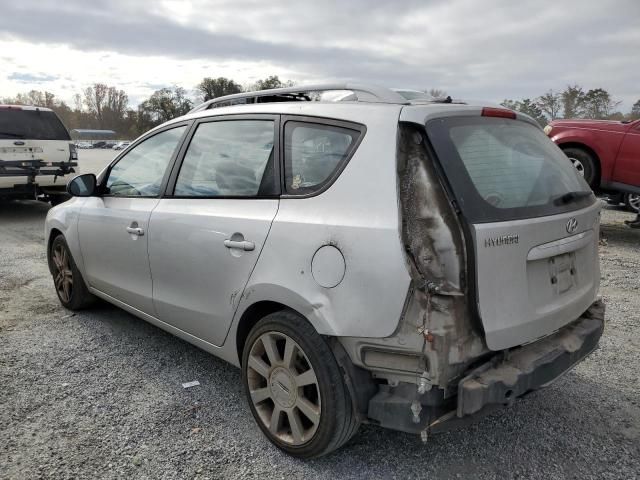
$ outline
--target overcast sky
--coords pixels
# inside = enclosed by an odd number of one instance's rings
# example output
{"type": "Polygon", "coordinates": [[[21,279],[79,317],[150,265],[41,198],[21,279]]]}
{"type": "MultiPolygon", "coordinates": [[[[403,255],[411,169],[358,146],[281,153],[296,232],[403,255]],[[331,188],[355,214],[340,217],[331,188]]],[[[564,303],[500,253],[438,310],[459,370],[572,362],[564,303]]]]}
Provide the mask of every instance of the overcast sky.
{"type": "Polygon", "coordinates": [[[640,96],[640,0],[559,0],[514,1],[510,0],[404,1],[359,0],[325,1],[240,0],[150,1],[120,0],[3,0],[0,21],[0,98],[33,89],[52,91],[65,100],[91,83],[103,82],[126,90],[133,105],[163,86],[179,85],[190,91],[204,76],[227,76],[243,85],[272,74],[301,83],[338,80],[366,82],[394,87],[443,89],[455,97],[500,101],[505,98],[535,97],[551,88],[558,90],[576,82],[587,89],[603,87],[623,102],[622,110],[627,112],[640,96]]]}

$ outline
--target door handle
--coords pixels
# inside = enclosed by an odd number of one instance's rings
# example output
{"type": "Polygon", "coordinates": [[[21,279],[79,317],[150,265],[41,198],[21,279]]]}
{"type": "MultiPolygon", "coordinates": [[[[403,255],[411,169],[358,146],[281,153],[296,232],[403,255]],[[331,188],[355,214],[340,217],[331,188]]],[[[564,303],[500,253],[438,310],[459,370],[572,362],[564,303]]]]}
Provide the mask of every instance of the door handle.
{"type": "Polygon", "coordinates": [[[144,234],[144,229],[137,227],[136,227],[131,226],[126,228],[126,231],[131,234],[141,236],[145,235],[144,234]]]}
{"type": "Polygon", "coordinates": [[[255,248],[255,243],[248,241],[236,241],[227,239],[223,241],[226,248],[233,249],[240,249],[246,251],[253,251],[255,248]]]}

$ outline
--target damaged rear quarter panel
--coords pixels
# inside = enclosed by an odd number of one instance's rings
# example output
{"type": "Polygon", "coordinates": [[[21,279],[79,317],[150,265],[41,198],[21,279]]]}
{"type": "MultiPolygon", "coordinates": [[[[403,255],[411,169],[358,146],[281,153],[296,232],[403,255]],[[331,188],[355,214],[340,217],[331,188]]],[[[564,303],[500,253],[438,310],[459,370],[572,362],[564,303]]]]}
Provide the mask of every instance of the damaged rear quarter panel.
{"type": "Polygon", "coordinates": [[[398,152],[398,176],[402,222],[402,237],[406,249],[408,266],[415,287],[404,322],[419,332],[425,339],[423,352],[427,360],[427,371],[420,376],[429,378],[430,383],[444,388],[465,370],[468,364],[487,351],[480,333],[473,327],[468,301],[465,267],[467,261],[462,230],[458,217],[440,182],[432,160],[429,155],[422,126],[402,123],[399,129],[398,152]]]}
{"type": "Polygon", "coordinates": [[[401,123],[398,132],[397,169],[396,175],[398,183],[401,236],[405,253],[405,266],[412,279],[412,286],[407,297],[402,319],[393,335],[385,339],[345,338],[340,340],[348,351],[355,352],[352,356],[359,366],[372,370],[375,377],[384,379],[393,386],[401,382],[417,383],[424,390],[436,385],[444,390],[445,396],[455,395],[455,382],[471,364],[488,351],[481,333],[473,327],[468,301],[468,287],[465,273],[467,260],[462,229],[457,216],[440,182],[427,149],[423,125],[401,123]],[[423,362],[405,361],[405,370],[388,368],[388,365],[373,365],[367,363],[367,352],[378,350],[397,353],[400,359],[412,352],[422,355],[423,362]]]}

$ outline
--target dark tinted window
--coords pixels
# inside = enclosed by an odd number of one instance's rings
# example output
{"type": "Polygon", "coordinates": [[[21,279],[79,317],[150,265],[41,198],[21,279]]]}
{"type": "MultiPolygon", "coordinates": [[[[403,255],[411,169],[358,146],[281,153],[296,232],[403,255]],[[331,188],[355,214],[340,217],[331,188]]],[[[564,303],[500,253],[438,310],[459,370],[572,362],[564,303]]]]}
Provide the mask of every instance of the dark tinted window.
{"type": "Polygon", "coordinates": [[[293,121],[285,123],[285,180],[287,194],[307,194],[318,190],[328,183],[338,168],[349,156],[353,150],[361,132],[336,126],[293,121]]]}
{"type": "Polygon", "coordinates": [[[273,170],[273,161],[275,126],[272,120],[227,120],[203,123],[199,125],[189,145],[178,176],[174,192],[174,196],[201,197],[248,197],[272,194],[275,182],[273,170]]]}
{"type": "Polygon", "coordinates": [[[0,139],[15,138],[19,139],[40,140],[70,140],[69,134],[64,126],[55,113],[50,111],[7,109],[2,108],[0,111],[0,139]]]}
{"type": "Polygon", "coordinates": [[[112,168],[108,176],[105,193],[115,196],[130,196],[153,197],[158,196],[164,175],[175,150],[187,126],[182,126],[158,133],[146,139],[127,152],[112,168]]]}
{"type": "Polygon", "coordinates": [[[462,209],[473,222],[499,221],[555,214],[583,207],[595,201],[593,196],[578,196],[577,201],[565,202],[560,201],[565,193],[590,191],[588,186],[562,152],[544,134],[541,130],[525,122],[508,119],[477,117],[453,117],[431,121],[427,125],[427,131],[443,168],[462,209]]]}

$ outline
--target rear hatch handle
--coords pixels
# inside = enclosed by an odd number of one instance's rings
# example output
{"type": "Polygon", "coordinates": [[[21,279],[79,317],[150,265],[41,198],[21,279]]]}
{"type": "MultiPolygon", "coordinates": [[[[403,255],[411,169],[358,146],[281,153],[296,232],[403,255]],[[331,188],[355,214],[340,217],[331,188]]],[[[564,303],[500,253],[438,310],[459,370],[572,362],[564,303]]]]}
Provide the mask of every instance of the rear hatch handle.
{"type": "Polygon", "coordinates": [[[538,260],[575,251],[591,243],[594,235],[592,229],[579,234],[534,247],[528,252],[527,259],[529,261],[538,260]]]}

